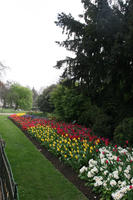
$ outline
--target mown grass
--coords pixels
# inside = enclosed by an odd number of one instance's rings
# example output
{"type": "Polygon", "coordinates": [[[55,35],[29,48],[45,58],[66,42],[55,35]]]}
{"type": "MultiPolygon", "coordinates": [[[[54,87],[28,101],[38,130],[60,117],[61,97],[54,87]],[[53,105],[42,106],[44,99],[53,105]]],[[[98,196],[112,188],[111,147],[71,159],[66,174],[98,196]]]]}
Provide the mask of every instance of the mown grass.
{"type": "Polygon", "coordinates": [[[0,108],[0,113],[15,113],[26,112],[24,111],[19,111],[14,109],[8,108],[0,108]]]}
{"type": "Polygon", "coordinates": [[[58,171],[54,167],[35,147],[26,137],[21,130],[17,127],[5,116],[0,116],[0,134],[6,142],[6,152],[11,165],[15,181],[17,182],[18,186],[20,200],[77,200],[87,200],[87,198],[71,183],[58,171]]]}

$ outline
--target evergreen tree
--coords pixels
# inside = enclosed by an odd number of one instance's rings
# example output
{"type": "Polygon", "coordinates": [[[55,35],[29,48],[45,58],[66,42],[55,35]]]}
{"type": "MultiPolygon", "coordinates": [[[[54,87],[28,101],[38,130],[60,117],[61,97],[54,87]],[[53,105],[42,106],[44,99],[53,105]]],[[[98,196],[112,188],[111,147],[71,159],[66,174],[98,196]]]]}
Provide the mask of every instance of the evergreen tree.
{"type": "Polygon", "coordinates": [[[49,112],[50,113],[54,110],[54,106],[50,99],[51,95],[51,93],[56,87],[57,86],[53,84],[44,89],[42,94],[40,96],[39,94],[38,101],[38,106],[41,111],[45,113],[45,112],[49,112]]]}
{"type": "Polygon", "coordinates": [[[108,97],[112,92],[112,98],[119,101],[126,102],[133,97],[132,90],[133,64],[132,48],[133,42],[133,27],[132,0],[129,0],[125,2],[118,0],[117,4],[111,5],[108,0],[96,0],[94,4],[91,0],[82,0],[83,5],[85,10],[83,16],[84,22],[81,22],[74,19],[71,14],[67,15],[64,13],[58,14],[58,20],[56,23],[56,25],[62,28],[64,33],[68,36],[66,40],[62,42],[58,42],[58,44],[75,53],[75,58],[67,58],[64,60],[58,61],[56,67],[60,68],[66,64],[67,64],[61,78],[68,80],[65,82],[70,82],[74,85],[77,80],[80,87],[93,99],[103,94],[108,97]]]}

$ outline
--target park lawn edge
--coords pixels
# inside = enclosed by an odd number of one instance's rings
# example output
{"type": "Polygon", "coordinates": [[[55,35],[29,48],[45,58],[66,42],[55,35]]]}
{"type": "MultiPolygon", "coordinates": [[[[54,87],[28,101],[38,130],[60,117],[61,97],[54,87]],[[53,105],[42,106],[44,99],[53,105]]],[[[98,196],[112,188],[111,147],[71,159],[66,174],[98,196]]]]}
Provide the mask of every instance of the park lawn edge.
{"type": "Polygon", "coordinates": [[[69,200],[67,199],[76,200],[86,200],[87,198],[71,183],[57,170],[54,167],[36,148],[26,137],[23,132],[8,119],[7,116],[0,116],[0,133],[3,138],[6,142],[6,152],[13,171],[14,178],[18,185],[20,199],[23,200],[30,199],[34,200],[35,199],[41,200],[45,199],[51,200],[49,199],[57,200],[55,199],[62,200],[69,200]],[[1,122],[2,119],[2,124],[1,122]],[[45,181],[44,179],[45,176],[45,181]],[[45,192],[44,190],[45,187],[45,192]]]}

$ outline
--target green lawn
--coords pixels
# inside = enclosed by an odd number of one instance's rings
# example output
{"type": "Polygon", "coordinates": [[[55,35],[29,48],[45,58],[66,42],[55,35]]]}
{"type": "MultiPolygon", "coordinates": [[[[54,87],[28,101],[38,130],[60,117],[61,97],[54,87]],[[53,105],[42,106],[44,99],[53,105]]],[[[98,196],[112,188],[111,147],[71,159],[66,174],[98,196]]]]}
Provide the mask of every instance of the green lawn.
{"type": "Polygon", "coordinates": [[[87,200],[87,198],[72,184],[59,172],[55,168],[35,147],[27,138],[20,129],[13,124],[6,116],[0,116],[0,134],[6,142],[6,152],[11,165],[15,181],[17,182],[18,186],[20,200],[87,200]]]}
{"type": "Polygon", "coordinates": [[[0,108],[0,113],[21,113],[26,111],[18,111],[13,109],[7,108],[0,108]]]}

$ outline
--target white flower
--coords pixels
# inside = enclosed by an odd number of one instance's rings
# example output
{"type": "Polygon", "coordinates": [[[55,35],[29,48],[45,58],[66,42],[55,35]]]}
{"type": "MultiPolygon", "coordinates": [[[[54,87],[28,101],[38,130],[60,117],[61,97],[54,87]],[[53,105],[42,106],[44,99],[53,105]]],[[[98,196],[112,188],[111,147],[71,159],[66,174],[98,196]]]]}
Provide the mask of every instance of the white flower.
{"type": "Polygon", "coordinates": [[[100,159],[103,159],[104,158],[104,154],[102,153],[100,153],[100,159]]]}
{"type": "Polygon", "coordinates": [[[120,172],[122,171],[122,167],[120,166],[118,167],[120,172]]]}
{"type": "Polygon", "coordinates": [[[117,160],[117,156],[113,156],[113,158],[112,156],[113,160],[117,160]]]}
{"type": "Polygon", "coordinates": [[[122,188],[121,187],[122,182],[120,181],[118,181],[118,188],[122,188]]]}
{"type": "Polygon", "coordinates": [[[131,182],[133,185],[133,179],[132,177],[131,182]]]}
{"type": "Polygon", "coordinates": [[[80,173],[84,173],[82,172],[87,171],[87,167],[84,166],[80,169],[80,173]]]}
{"type": "Polygon", "coordinates": [[[98,176],[94,176],[93,179],[93,180],[98,181],[99,179],[99,177],[98,176]]]}
{"type": "Polygon", "coordinates": [[[116,185],[117,184],[115,180],[111,180],[110,183],[110,184],[112,187],[116,185]]]}
{"type": "Polygon", "coordinates": [[[120,148],[122,149],[118,152],[122,154],[123,153],[127,153],[129,152],[125,149],[120,148]]]}
{"type": "Polygon", "coordinates": [[[104,187],[108,186],[107,185],[106,181],[104,181],[103,184],[104,187]]]}
{"type": "Polygon", "coordinates": [[[127,166],[127,170],[131,171],[129,170],[131,170],[131,166],[129,165],[127,166]]]}
{"type": "Polygon", "coordinates": [[[126,186],[126,181],[123,181],[121,184],[122,188],[124,186],[126,186]]]}
{"type": "Polygon", "coordinates": [[[111,178],[112,176],[113,178],[113,174],[111,172],[108,176],[111,178]]]}
{"type": "Polygon", "coordinates": [[[103,177],[102,176],[98,176],[99,180],[103,180],[103,177]]]}
{"type": "Polygon", "coordinates": [[[106,169],[104,172],[104,174],[105,176],[108,172],[106,169]]]}
{"type": "Polygon", "coordinates": [[[101,164],[104,164],[107,159],[106,158],[102,158],[101,160],[101,164]]]}
{"type": "Polygon", "coordinates": [[[111,157],[108,157],[108,159],[112,161],[113,159],[112,155],[111,157]]]}
{"type": "Polygon", "coordinates": [[[107,158],[108,156],[111,160],[112,156],[112,153],[110,151],[107,155],[107,158]]]}
{"type": "Polygon", "coordinates": [[[125,193],[127,192],[127,187],[122,187],[120,191],[120,192],[125,193]]]}
{"type": "Polygon", "coordinates": [[[119,171],[115,171],[114,170],[113,175],[115,179],[119,179],[118,172],[119,171]]]}
{"type": "Polygon", "coordinates": [[[90,178],[94,176],[90,171],[87,173],[87,177],[90,178]]]}
{"type": "Polygon", "coordinates": [[[113,199],[116,200],[120,200],[124,195],[121,193],[119,192],[121,191],[116,191],[118,192],[112,193],[112,195],[113,199]]]}
{"type": "Polygon", "coordinates": [[[88,163],[90,165],[93,161],[93,159],[90,159],[88,163]]]}
{"type": "Polygon", "coordinates": [[[100,171],[103,171],[104,170],[101,166],[100,169],[100,171]]]}
{"type": "Polygon", "coordinates": [[[130,177],[130,174],[124,173],[125,177],[128,179],[130,179],[131,175],[130,177]]]}
{"type": "Polygon", "coordinates": [[[98,173],[98,170],[95,166],[92,170],[91,168],[91,173],[98,173]]]}
{"type": "Polygon", "coordinates": [[[98,180],[98,182],[97,180],[95,184],[94,182],[94,186],[96,187],[102,185],[104,183],[100,180],[98,180]]]}
{"type": "Polygon", "coordinates": [[[101,176],[96,176],[92,179],[96,181],[103,180],[103,177],[101,176]]]}
{"type": "Polygon", "coordinates": [[[89,167],[93,167],[93,166],[97,165],[97,161],[96,161],[92,159],[90,159],[89,162],[89,167]]]}
{"type": "Polygon", "coordinates": [[[126,169],[123,171],[127,174],[129,174],[129,170],[127,169],[126,169]]]}

